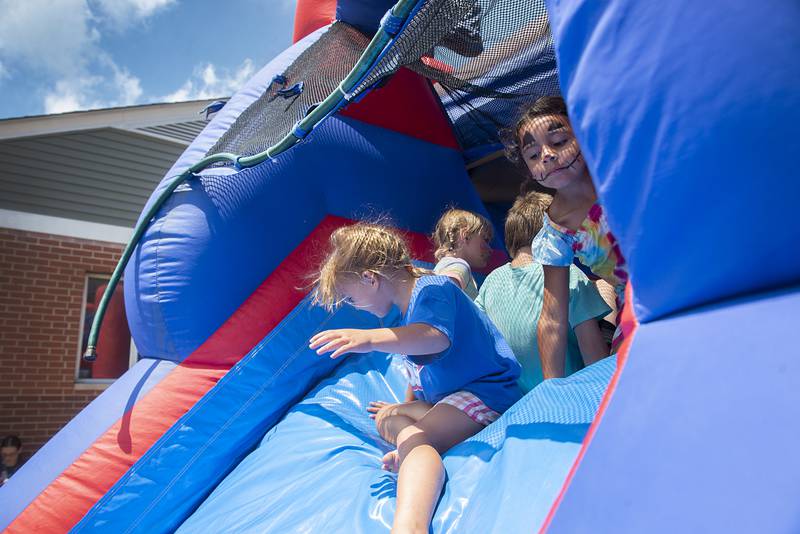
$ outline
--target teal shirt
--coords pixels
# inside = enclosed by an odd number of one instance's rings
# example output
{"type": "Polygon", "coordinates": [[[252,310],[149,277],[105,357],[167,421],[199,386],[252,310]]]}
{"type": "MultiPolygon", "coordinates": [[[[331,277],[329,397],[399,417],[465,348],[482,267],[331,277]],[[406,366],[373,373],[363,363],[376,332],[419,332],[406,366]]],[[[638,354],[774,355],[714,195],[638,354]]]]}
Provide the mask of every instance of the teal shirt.
{"type": "MultiPolygon", "coordinates": [[[[482,285],[475,301],[476,305],[486,313],[501,332],[522,367],[519,383],[525,393],[543,381],[540,357],[537,340],[537,326],[543,303],[544,277],[541,264],[533,263],[520,267],[513,267],[508,263],[491,272],[482,285]]],[[[592,282],[574,265],[570,267],[570,291],[569,314],[570,327],[568,336],[565,372],[567,376],[583,367],[583,362],[574,331],[574,327],[587,320],[601,318],[611,311],[592,282]]]]}

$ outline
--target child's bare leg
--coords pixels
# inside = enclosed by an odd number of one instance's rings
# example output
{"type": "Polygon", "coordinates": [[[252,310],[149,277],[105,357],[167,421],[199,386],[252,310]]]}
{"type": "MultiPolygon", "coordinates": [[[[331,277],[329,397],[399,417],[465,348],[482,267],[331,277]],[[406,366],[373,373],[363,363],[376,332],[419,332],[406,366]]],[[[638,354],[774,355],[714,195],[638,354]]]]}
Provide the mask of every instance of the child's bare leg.
{"type": "Polygon", "coordinates": [[[402,429],[397,436],[398,449],[400,464],[398,482],[396,512],[392,532],[394,534],[428,533],[434,506],[439,496],[444,480],[444,469],[440,455],[456,444],[480,431],[483,427],[457,408],[446,404],[438,404],[429,410],[419,421],[402,429]]]}
{"type": "Polygon", "coordinates": [[[433,407],[433,404],[425,401],[417,400],[400,404],[400,413],[411,418],[415,421],[418,421],[423,418],[428,411],[433,407]]]}
{"type": "Polygon", "coordinates": [[[389,409],[394,414],[401,414],[410,417],[416,421],[422,418],[433,405],[425,401],[417,400],[412,400],[399,403],[391,403],[384,401],[371,401],[368,405],[366,409],[371,414],[370,417],[375,419],[382,410],[389,409]]]}
{"type": "Polygon", "coordinates": [[[400,432],[407,427],[417,422],[418,421],[405,415],[391,415],[381,419],[377,423],[377,428],[379,433],[384,440],[394,445],[397,445],[397,438],[400,432]]]}
{"type": "Polygon", "coordinates": [[[372,413],[371,417],[375,419],[378,431],[382,438],[390,443],[395,444],[397,435],[403,428],[421,419],[433,405],[424,401],[413,401],[396,404],[392,404],[381,401],[372,401],[366,410],[372,413]]]}

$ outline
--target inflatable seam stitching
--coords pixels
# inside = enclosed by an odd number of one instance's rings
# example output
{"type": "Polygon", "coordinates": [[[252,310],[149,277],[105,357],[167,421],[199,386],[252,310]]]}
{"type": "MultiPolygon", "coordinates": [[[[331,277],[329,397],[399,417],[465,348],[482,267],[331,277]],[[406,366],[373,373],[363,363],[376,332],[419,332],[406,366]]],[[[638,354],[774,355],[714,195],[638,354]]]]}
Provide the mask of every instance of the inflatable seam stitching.
{"type": "MultiPolygon", "coordinates": [[[[157,232],[157,237],[154,244],[154,251],[155,265],[153,278],[156,290],[155,292],[156,304],[155,308],[157,311],[162,323],[166,324],[166,318],[163,313],[159,278],[160,269],[159,268],[159,255],[160,245],[163,238],[163,229],[165,224],[171,213],[166,203],[162,208],[165,212],[163,217],[158,222],[160,223],[157,232]]],[[[171,339],[170,329],[164,328],[164,335],[165,333],[163,349],[168,353],[168,348],[172,348],[174,354],[174,344],[171,339]]]]}

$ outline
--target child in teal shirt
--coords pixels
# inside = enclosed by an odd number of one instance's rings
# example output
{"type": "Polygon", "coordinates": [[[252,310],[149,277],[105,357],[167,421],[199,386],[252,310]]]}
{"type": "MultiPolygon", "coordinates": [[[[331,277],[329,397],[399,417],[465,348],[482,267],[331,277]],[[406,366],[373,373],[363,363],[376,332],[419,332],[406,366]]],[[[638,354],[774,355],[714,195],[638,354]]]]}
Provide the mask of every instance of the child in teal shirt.
{"type": "MultiPolygon", "coordinates": [[[[543,215],[549,203],[549,196],[533,192],[516,200],[508,214],[505,226],[505,241],[512,261],[493,271],[484,282],[475,301],[476,305],[489,316],[505,338],[522,367],[519,383],[524,392],[529,391],[543,380],[542,368],[537,341],[537,325],[543,302],[544,278],[542,266],[532,261],[530,243],[542,227],[543,215]]],[[[565,370],[567,375],[608,355],[609,351],[597,321],[611,311],[594,284],[574,264],[570,269],[569,330],[565,370]]]]}

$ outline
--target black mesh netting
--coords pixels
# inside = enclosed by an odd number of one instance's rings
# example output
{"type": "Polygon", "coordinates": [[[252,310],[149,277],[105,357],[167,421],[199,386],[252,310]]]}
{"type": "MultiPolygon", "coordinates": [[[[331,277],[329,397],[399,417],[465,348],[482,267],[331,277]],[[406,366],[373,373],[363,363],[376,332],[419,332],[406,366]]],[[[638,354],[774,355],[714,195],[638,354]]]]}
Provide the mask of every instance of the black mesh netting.
{"type": "Polygon", "coordinates": [[[522,107],[539,96],[560,94],[555,57],[548,19],[543,0],[429,0],[416,14],[377,66],[361,84],[356,92],[366,89],[402,66],[406,66],[437,82],[436,89],[453,123],[459,139],[466,152],[499,144],[498,130],[510,125],[522,107]]]}
{"type": "Polygon", "coordinates": [[[276,143],[289,133],[296,122],[305,116],[309,108],[325,99],[347,75],[354,66],[369,42],[369,38],[348,24],[337,22],[293,62],[282,74],[283,78],[273,82],[265,93],[255,101],[241,114],[230,128],[207,153],[230,152],[245,156],[253,155],[263,151],[276,143]]]}
{"type": "MultiPolygon", "coordinates": [[[[549,24],[543,0],[429,0],[415,14],[374,68],[352,93],[359,94],[405,66],[437,82],[435,86],[469,160],[474,159],[499,147],[499,129],[509,126],[524,105],[539,96],[560,94],[549,24]]],[[[247,108],[208,153],[229,152],[247,156],[262,152],[282,139],[313,105],[325,99],[348,74],[369,42],[369,38],[344,22],[337,22],[299,57],[283,74],[284,79],[273,83],[265,93],[247,108]]]]}

